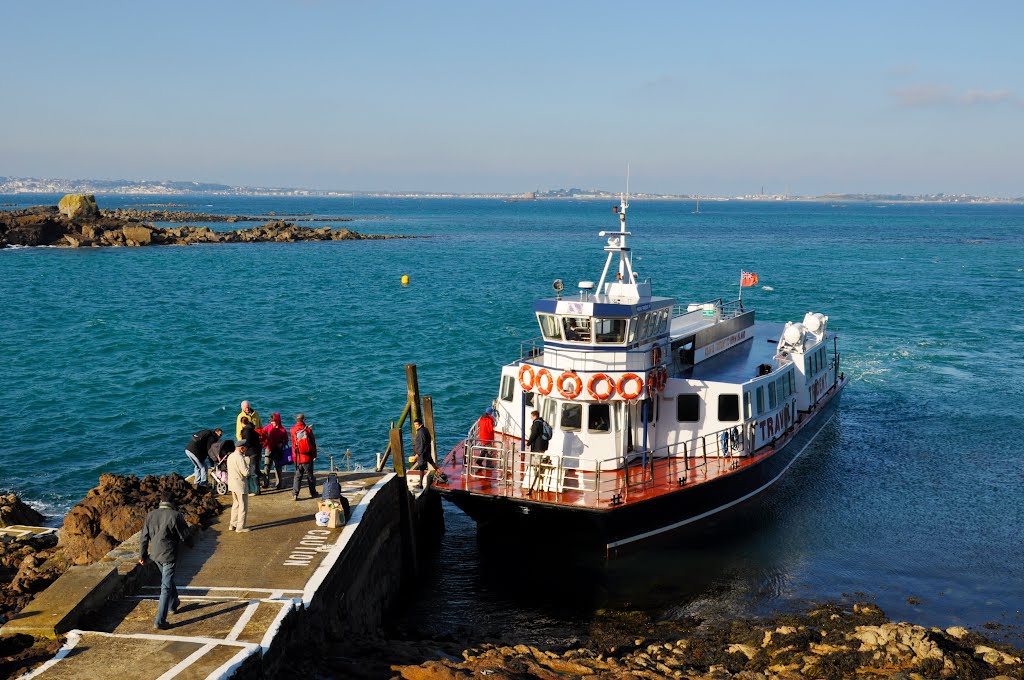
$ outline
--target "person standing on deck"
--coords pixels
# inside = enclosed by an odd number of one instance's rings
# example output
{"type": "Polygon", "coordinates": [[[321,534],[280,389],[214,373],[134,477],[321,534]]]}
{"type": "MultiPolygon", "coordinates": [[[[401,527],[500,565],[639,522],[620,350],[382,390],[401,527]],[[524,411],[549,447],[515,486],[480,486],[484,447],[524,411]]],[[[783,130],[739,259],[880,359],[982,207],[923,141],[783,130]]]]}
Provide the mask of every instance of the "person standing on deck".
{"type": "Polygon", "coordinates": [[[530,434],[527,443],[531,452],[545,452],[548,448],[548,441],[544,436],[544,422],[539,416],[539,412],[534,409],[531,413],[532,422],[530,434]]]}
{"type": "Polygon", "coordinates": [[[289,438],[288,430],[283,427],[280,413],[273,413],[269,424],[262,429],[262,437],[266,445],[266,459],[264,475],[265,486],[269,486],[269,477],[272,465],[276,471],[277,481],[275,489],[284,489],[282,474],[284,450],[289,438]]]}
{"type": "Polygon", "coordinates": [[[316,442],[311,427],[305,423],[304,413],[296,414],[296,424],[290,429],[294,462],[296,467],[293,480],[293,496],[295,501],[299,501],[299,491],[303,476],[308,476],[308,486],[311,498],[317,498],[314,473],[314,462],[317,455],[316,442]]]}
{"type": "Polygon", "coordinates": [[[248,418],[249,422],[258,430],[262,429],[263,425],[260,416],[256,410],[251,407],[250,402],[246,400],[241,402],[240,406],[241,410],[236,419],[236,435],[235,439],[242,439],[242,430],[243,428],[242,417],[248,418]]]}
{"type": "Polygon", "coordinates": [[[436,470],[438,465],[432,460],[431,445],[431,435],[425,427],[421,419],[417,418],[414,422],[415,433],[413,442],[414,454],[413,465],[415,470],[420,470],[420,477],[416,489],[423,489],[423,480],[427,473],[428,466],[432,467],[436,470]]]}
{"type": "Polygon", "coordinates": [[[228,457],[227,465],[228,479],[228,487],[232,497],[232,505],[229,526],[229,531],[233,530],[240,533],[251,531],[247,526],[248,492],[248,479],[250,475],[250,464],[246,457],[247,443],[243,440],[237,440],[235,444],[235,449],[228,457]]]}
{"type": "Polygon", "coordinates": [[[260,430],[252,424],[245,415],[240,420],[243,425],[241,439],[245,441],[247,445],[247,449],[248,461],[250,465],[250,474],[256,481],[255,494],[260,496],[261,488],[260,456],[262,449],[262,436],[260,430]]]}
{"type": "MultiPolygon", "coordinates": [[[[491,447],[495,446],[494,435],[494,427],[493,408],[488,406],[483,415],[478,419],[477,428],[477,444],[482,447],[491,447]]],[[[480,466],[491,467],[495,462],[496,452],[491,450],[483,451],[477,462],[480,466]]]]}
{"type": "Polygon", "coordinates": [[[148,513],[141,532],[139,565],[145,565],[148,559],[152,559],[161,569],[161,591],[153,627],[163,631],[170,627],[167,621],[167,613],[176,613],[180,605],[180,601],[174,581],[175,570],[179,545],[183,542],[191,545],[191,534],[183,515],[173,506],[173,496],[169,490],[161,493],[159,507],[148,513]]]}
{"type": "Polygon", "coordinates": [[[220,427],[212,430],[207,429],[199,431],[193,434],[189,442],[185,447],[185,453],[194,466],[194,483],[198,488],[207,485],[207,461],[209,457],[209,448],[220,438],[223,433],[220,427]]]}

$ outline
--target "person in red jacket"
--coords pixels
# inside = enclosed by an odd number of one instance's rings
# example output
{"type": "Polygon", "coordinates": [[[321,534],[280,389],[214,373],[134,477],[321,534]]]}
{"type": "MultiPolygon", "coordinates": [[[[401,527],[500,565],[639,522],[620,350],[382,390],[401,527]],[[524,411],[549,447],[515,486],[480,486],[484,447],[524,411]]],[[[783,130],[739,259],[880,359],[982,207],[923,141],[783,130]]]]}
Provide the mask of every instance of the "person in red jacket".
{"type": "Polygon", "coordinates": [[[284,489],[282,474],[282,470],[284,463],[284,450],[289,438],[289,432],[283,427],[280,413],[272,413],[271,422],[260,431],[265,445],[266,460],[264,477],[265,485],[269,485],[271,466],[276,470],[277,483],[275,489],[284,489]]]}
{"type": "Polygon", "coordinates": [[[308,477],[308,486],[310,493],[310,498],[317,499],[317,494],[315,486],[314,463],[317,454],[315,438],[311,428],[305,422],[304,414],[299,413],[296,417],[296,423],[291,429],[291,436],[294,461],[296,465],[293,484],[293,494],[295,502],[299,500],[299,491],[303,476],[308,477]]]}
{"type": "MultiPolygon", "coordinates": [[[[494,437],[494,429],[493,408],[489,406],[478,420],[477,427],[477,442],[480,447],[491,447],[495,446],[494,437]]],[[[484,467],[492,467],[495,462],[494,457],[497,455],[495,451],[489,449],[481,452],[481,456],[478,457],[477,464],[484,467]]]]}

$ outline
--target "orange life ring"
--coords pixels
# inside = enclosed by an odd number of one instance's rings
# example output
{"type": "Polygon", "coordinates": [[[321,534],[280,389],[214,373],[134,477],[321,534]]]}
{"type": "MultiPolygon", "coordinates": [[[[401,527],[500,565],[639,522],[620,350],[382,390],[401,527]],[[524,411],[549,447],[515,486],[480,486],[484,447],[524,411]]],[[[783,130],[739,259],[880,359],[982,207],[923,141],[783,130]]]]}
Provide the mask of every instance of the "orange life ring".
{"type": "Polygon", "coordinates": [[[659,392],[658,385],[659,372],[656,370],[650,372],[648,376],[646,381],[647,387],[649,393],[659,392]]]}
{"type": "Polygon", "coordinates": [[[554,380],[550,372],[545,368],[540,368],[536,374],[536,383],[537,391],[542,395],[549,395],[554,387],[554,380]]]}
{"type": "Polygon", "coordinates": [[[582,381],[575,372],[565,371],[559,377],[556,382],[556,387],[561,395],[565,398],[570,399],[574,399],[578,397],[582,390],[582,381]],[[565,383],[572,379],[572,389],[567,389],[565,383]]]}
{"type": "Polygon", "coordinates": [[[603,373],[596,373],[590,379],[587,386],[588,394],[594,399],[601,401],[606,401],[616,392],[616,383],[607,375],[603,373]],[[608,389],[599,391],[596,387],[602,380],[608,389]]]}
{"type": "Polygon", "coordinates": [[[625,373],[620,379],[617,386],[618,392],[623,399],[630,400],[636,399],[644,389],[644,380],[634,373],[625,373]],[[636,389],[632,391],[628,391],[624,388],[631,381],[635,383],[636,389]]]}
{"type": "Polygon", "coordinates": [[[532,391],[535,381],[535,376],[533,368],[528,364],[523,364],[520,369],[518,377],[520,385],[524,391],[532,391]]]}

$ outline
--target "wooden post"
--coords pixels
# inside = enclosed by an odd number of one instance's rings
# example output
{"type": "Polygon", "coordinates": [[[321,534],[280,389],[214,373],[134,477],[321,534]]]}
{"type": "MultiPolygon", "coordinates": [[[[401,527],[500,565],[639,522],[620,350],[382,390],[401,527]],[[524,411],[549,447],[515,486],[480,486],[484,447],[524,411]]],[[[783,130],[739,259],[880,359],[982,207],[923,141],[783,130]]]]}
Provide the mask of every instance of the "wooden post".
{"type": "MultiPolygon", "coordinates": [[[[378,473],[381,472],[387,463],[388,459],[391,454],[391,446],[389,443],[382,456],[376,469],[378,473]]],[[[394,428],[396,427],[400,430],[403,426],[410,412],[410,405],[407,403],[398,422],[397,427],[392,420],[391,427],[394,428]]]]}
{"type": "Polygon", "coordinates": [[[411,416],[413,421],[421,417],[420,397],[417,372],[415,363],[406,365],[407,387],[407,404],[411,409],[411,416]]]}
{"type": "Polygon", "coordinates": [[[395,471],[398,477],[405,478],[406,474],[405,467],[405,462],[402,439],[402,430],[399,428],[392,428],[390,431],[390,437],[389,450],[393,453],[395,471]]]}

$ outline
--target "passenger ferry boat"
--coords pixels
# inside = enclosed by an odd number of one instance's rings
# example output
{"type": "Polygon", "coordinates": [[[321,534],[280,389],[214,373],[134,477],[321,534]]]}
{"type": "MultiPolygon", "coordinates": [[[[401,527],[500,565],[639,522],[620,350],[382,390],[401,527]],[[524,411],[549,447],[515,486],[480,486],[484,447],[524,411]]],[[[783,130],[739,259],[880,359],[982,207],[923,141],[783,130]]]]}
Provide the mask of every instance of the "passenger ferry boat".
{"type": "Polygon", "coordinates": [[[740,297],[679,306],[674,298],[653,296],[649,282],[640,282],[634,272],[626,222],[628,201],[624,195],[617,207],[619,231],[605,232],[607,258],[599,283],[580,282],[578,294],[563,297],[561,281],[554,281],[556,297],[537,301],[534,307],[542,336],[523,344],[519,359],[503,366],[494,406],[494,440],[481,441],[476,425],[439,465],[444,474],[434,488],[481,524],[596,540],[609,556],[718,515],[768,490],[808,448],[834,412],[847,379],[841,371],[836,336],[827,330],[828,316],[810,312],[798,323],[755,322],[755,312],[742,304],[742,287],[756,283],[756,274],[741,273],[740,297]],[[546,452],[526,451],[535,409],[551,430],[546,452]]]}

